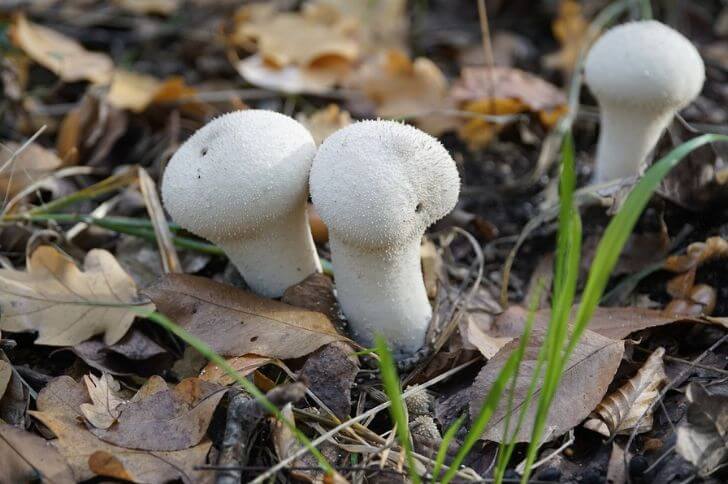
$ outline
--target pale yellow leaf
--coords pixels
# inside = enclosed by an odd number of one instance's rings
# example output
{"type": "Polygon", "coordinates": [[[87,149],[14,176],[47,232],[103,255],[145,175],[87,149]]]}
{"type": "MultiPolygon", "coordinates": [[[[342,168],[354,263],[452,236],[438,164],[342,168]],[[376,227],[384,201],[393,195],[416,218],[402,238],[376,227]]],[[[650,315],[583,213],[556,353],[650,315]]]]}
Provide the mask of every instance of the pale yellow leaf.
{"type": "Polygon", "coordinates": [[[343,110],[336,104],[331,104],[326,107],[316,111],[310,115],[307,115],[302,113],[297,116],[297,120],[307,128],[311,133],[317,145],[319,145],[330,135],[336,131],[352,123],[350,112],[343,110]]]}
{"type": "Polygon", "coordinates": [[[108,55],[89,51],[76,41],[56,31],[28,21],[23,14],[17,16],[10,33],[13,43],[35,61],[56,74],[64,81],[71,82],[86,80],[98,84],[107,84],[111,79],[113,68],[113,62],[108,55]]]}
{"type": "Polygon", "coordinates": [[[121,412],[119,408],[126,401],[119,395],[120,385],[110,374],[104,373],[101,377],[97,377],[93,374],[85,375],[84,380],[88,393],[93,403],[85,403],[80,405],[80,409],[87,421],[97,428],[103,429],[107,429],[115,423],[121,412]]]}
{"type": "Polygon", "coordinates": [[[115,71],[107,99],[109,103],[121,109],[128,109],[135,112],[142,112],[151,103],[161,84],[159,80],[151,76],[119,69],[115,71]]]}
{"type": "Polygon", "coordinates": [[[52,246],[40,246],[29,258],[27,271],[0,269],[0,305],[2,309],[0,328],[9,331],[38,331],[39,336],[35,343],[56,346],[69,346],[77,344],[99,334],[104,334],[104,340],[107,345],[113,344],[122,338],[131,325],[138,310],[151,311],[155,306],[139,297],[134,282],[109,252],[97,248],[86,255],[83,272],[73,262],[52,246]]]}

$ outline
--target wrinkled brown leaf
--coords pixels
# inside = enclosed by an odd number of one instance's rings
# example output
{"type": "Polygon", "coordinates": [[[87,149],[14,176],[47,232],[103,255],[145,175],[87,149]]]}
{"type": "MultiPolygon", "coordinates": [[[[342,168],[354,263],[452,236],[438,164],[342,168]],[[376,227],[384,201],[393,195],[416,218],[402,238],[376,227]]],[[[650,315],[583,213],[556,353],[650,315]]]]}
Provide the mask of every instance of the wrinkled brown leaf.
{"type": "Polygon", "coordinates": [[[0,399],[3,396],[12,376],[12,365],[8,362],[0,359],[0,399]]]}
{"type": "MultiPolygon", "coordinates": [[[[276,360],[271,358],[254,355],[244,355],[239,357],[235,357],[227,359],[227,363],[242,377],[249,375],[261,367],[275,362],[276,360]]],[[[200,373],[200,379],[208,382],[226,386],[234,383],[235,379],[227,374],[223,369],[213,363],[209,363],[200,373]]]]}
{"type": "Polygon", "coordinates": [[[330,321],[321,313],[301,309],[279,302],[262,298],[248,292],[204,278],[186,275],[169,274],[144,292],[157,304],[159,310],[189,332],[209,344],[215,351],[224,356],[236,356],[251,354],[282,359],[301,357],[328,343],[335,341],[348,341],[345,337],[337,333],[330,321]]]}
{"type": "Polygon", "coordinates": [[[201,442],[212,418],[212,414],[226,391],[218,385],[203,381],[197,378],[187,378],[172,389],[155,388],[153,392],[143,389],[145,397],[131,400],[119,406],[115,425],[107,429],[101,428],[89,428],[90,432],[106,442],[128,448],[153,451],[177,451],[196,446],[201,442]]]}
{"type": "Polygon", "coordinates": [[[55,415],[73,420],[82,416],[80,408],[82,404],[87,404],[91,402],[88,392],[83,382],[77,382],[71,376],[64,375],[53,379],[39,392],[36,404],[38,411],[50,415],[55,415]]]}
{"type": "Polygon", "coordinates": [[[120,384],[110,374],[104,374],[100,377],[90,374],[84,376],[84,381],[88,393],[92,403],[81,403],[80,410],[88,422],[95,427],[101,429],[107,429],[113,425],[117,420],[121,412],[119,407],[126,402],[119,394],[120,388],[120,384]]]}
{"type": "Polygon", "coordinates": [[[343,420],[349,416],[351,408],[351,392],[359,367],[357,358],[353,354],[352,348],[344,342],[334,342],[323,347],[312,354],[306,361],[299,374],[300,378],[313,393],[339,418],[343,420]]]}
{"type": "Polygon", "coordinates": [[[49,442],[39,436],[12,426],[0,423],[0,482],[9,483],[34,482],[39,479],[45,482],[56,484],[71,484],[76,482],[65,460],[49,442]]]}
{"type": "Polygon", "coordinates": [[[28,21],[24,15],[18,15],[10,32],[10,37],[14,44],[23,51],[36,62],[58,75],[63,81],[70,82],[85,80],[104,85],[110,81],[113,69],[113,63],[110,57],[106,54],[88,51],[76,41],[48,28],[28,21]]]}
{"type": "Polygon", "coordinates": [[[634,376],[617,390],[604,398],[594,411],[591,419],[585,422],[584,426],[609,438],[617,434],[630,434],[637,426],[637,433],[649,431],[652,427],[653,418],[651,412],[642,417],[644,412],[659,396],[659,390],[667,380],[662,358],[665,352],[664,348],[658,348],[650,356],[634,376]]]}
{"type": "Polygon", "coordinates": [[[79,270],[75,263],[52,246],[41,246],[34,251],[28,262],[27,272],[8,269],[0,269],[0,304],[3,310],[0,322],[0,328],[10,331],[23,331],[38,330],[39,336],[35,343],[56,346],[64,346],[77,344],[97,334],[103,334],[106,344],[112,344],[120,340],[130,327],[136,314],[133,309],[150,311],[155,306],[138,298],[134,283],[110,253],[104,250],[96,249],[89,252],[84,262],[84,271],[79,270]]]}
{"type": "Polygon", "coordinates": [[[150,483],[182,479],[188,482],[210,482],[214,474],[207,471],[195,471],[193,467],[205,464],[207,454],[211,446],[211,442],[205,441],[194,447],[180,451],[168,452],[152,452],[133,450],[109,444],[97,438],[86,429],[84,425],[67,416],[35,411],[30,413],[51,430],[58,438],[54,443],[60,452],[66,459],[73,472],[76,481],[90,479],[97,475],[120,477],[120,466],[133,482],[150,483]],[[92,461],[91,457],[98,452],[104,452],[104,455],[113,456],[113,464],[99,462],[98,455],[92,461]]]}
{"type": "Polygon", "coordinates": [[[4,168],[0,174],[0,197],[4,200],[11,198],[30,185],[50,175],[63,164],[60,158],[53,152],[34,143],[25,148],[14,160],[10,161],[11,156],[21,147],[18,143],[8,142],[1,145],[0,164],[4,168]]]}
{"type": "MultiPolygon", "coordinates": [[[[624,343],[607,338],[587,329],[576,347],[566,366],[546,424],[547,434],[553,439],[578,425],[600,402],[613,378],[620,363],[624,350],[624,343]]],[[[480,372],[471,388],[470,403],[470,414],[473,418],[477,415],[483,399],[494,382],[510,354],[517,346],[519,340],[514,340],[493,357],[480,372]]],[[[516,383],[513,405],[513,415],[517,416],[525,401],[531,382],[532,375],[543,339],[543,332],[535,332],[527,346],[516,383]]],[[[481,438],[498,442],[502,440],[506,413],[507,399],[503,399],[494,413],[481,438]]],[[[530,437],[541,387],[537,385],[523,424],[514,439],[518,442],[526,442],[530,437]]]]}
{"type": "Polygon", "coordinates": [[[721,395],[710,395],[700,384],[692,383],[687,386],[686,396],[690,404],[688,408],[685,421],[677,428],[677,435],[676,450],[678,454],[696,466],[701,476],[707,476],[719,466],[728,460],[728,397],[721,395]]]}

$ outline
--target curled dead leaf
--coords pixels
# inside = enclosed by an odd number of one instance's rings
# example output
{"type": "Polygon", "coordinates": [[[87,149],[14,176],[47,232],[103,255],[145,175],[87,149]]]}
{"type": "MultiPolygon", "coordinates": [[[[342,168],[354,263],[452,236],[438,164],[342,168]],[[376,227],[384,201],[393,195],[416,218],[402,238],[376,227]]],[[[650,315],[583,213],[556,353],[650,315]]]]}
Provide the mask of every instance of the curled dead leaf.
{"type": "Polygon", "coordinates": [[[120,384],[109,374],[106,373],[97,378],[94,374],[84,375],[84,382],[92,403],[84,403],[80,405],[80,410],[88,422],[96,428],[107,429],[115,423],[121,412],[119,407],[126,402],[119,394],[120,388],[120,384]]]}
{"type": "Polygon", "coordinates": [[[678,426],[677,433],[676,452],[697,467],[700,475],[705,476],[709,475],[728,460],[728,397],[721,395],[712,395],[697,383],[690,383],[687,388],[686,396],[689,403],[685,421],[678,426]]]}
{"type": "Polygon", "coordinates": [[[667,380],[662,358],[665,352],[664,348],[658,348],[650,356],[636,374],[617,390],[604,398],[595,409],[590,419],[583,426],[610,438],[617,434],[629,434],[636,428],[637,433],[642,433],[648,431],[652,428],[652,413],[642,415],[659,396],[659,390],[667,380]]]}
{"type": "Polygon", "coordinates": [[[84,80],[99,84],[107,84],[111,79],[113,68],[113,63],[110,57],[105,54],[87,51],[80,43],[53,30],[31,22],[21,14],[16,17],[10,32],[10,37],[13,43],[35,61],[56,74],[65,82],[74,82],[84,80]]]}
{"type": "Polygon", "coordinates": [[[56,346],[69,346],[77,344],[98,334],[103,334],[106,344],[112,344],[118,341],[126,334],[138,311],[150,311],[155,307],[138,296],[135,284],[110,253],[104,250],[96,249],[89,252],[85,258],[83,271],[78,268],[75,263],[55,248],[50,246],[39,246],[28,260],[27,271],[0,269],[0,305],[2,309],[0,328],[9,331],[38,331],[39,336],[35,343],[56,346]]]}

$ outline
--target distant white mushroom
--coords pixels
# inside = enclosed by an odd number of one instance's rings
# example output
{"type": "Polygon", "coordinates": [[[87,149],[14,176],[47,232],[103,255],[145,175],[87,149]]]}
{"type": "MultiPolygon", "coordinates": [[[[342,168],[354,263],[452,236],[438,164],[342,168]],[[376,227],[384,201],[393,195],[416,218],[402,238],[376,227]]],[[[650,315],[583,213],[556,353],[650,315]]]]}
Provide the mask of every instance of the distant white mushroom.
{"type": "Polygon", "coordinates": [[[376,334],[383,335],[400,357],[414,353],[423,345],[432,314],[423,280],[420,262],[420,242],[426,228],[452,210],[457,201],[459,192],[459,175],[454,162],[444,147],[433,137],[411,126],[391,121],[362,121],[341,129],[326,139],[320,147],[311,170],[310,185],[313,202],[323,221],[327,223],[338,298],[355,337],[361,344],[372,345],[376,334]]]}
{"type": "Polygon", "coordinates": [[[285,290],[321,268],[307,221],[308,176],[316,147],[311,135],[303,126],[291,118],[275,112],[262,110],[246,110],[226,114],[215,119],[200,129],[182,145],[169,162],[163,177],[162,192],[165,207],[175,221],[184,228],[215,243],[224,250],[253,291],[268,297],[280,297],[285,290]]]}
{"type": "Polygon", "coordinates": [[[600,183],[623,177],[638,175],[646,158],[676,113],[696,98],[702,87],[705,76],[704,64],[696,48],[680,33],[657,21],[643,21],[620,25],[606,32],[591,48],[585,63],[585,81],[599,102],[601,113],[601,130],[597,149],[595,182],[600,183]]]}

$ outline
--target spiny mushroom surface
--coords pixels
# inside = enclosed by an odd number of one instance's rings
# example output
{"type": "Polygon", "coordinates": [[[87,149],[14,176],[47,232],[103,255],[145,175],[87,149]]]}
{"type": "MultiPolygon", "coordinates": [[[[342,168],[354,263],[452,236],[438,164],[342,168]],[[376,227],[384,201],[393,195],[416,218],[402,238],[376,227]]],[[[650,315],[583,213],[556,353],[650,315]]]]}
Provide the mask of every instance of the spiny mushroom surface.
{"type": "Polygon", "coordinates": [[[595,182],[602,183],[619,178],[638,175],[646,158],[677,111],[688,105],[700,93],[705,77],[704,63],[695,47],[680,33],[657,21],[642,21],[620,25],[606,32],[591,48],[585,63],[585,80],[599,103],[601,114],[601,129],[597,150],[595,182]]]}
{"type": "Polygon", "coordinates": [[[354,338],[362,344],[371,346],[377,333],[383,335],[400,358],[414,353],[423,345],[432,314],[423,281],[419,253],[421,239],[427,227],[451,211],[457,202],[459,191],[459,175],[453,160],[445,148],[433,137],[411,126],[391,121],[362,121],[341,129],[325,140],[314,159],[310,177],[310,185],[313,202],[322,219],[329,228],[332,257],[338,298],[350,324],[354,338]]]}
{"type": "Polygon", "coordinates": [[[162,194],[165,207],[175,221],[184,228],[215,243],[224,250],[253,291],[266,297],[280,297],[285,290],[321,268],[307,221],[308,176],[316,148],[313,138],[303,126],[291,118],[275,112],[262,110],[246,110],[229,113],[215,119],[200,129],[182,145],[169,162],[162,180],[162,194]]]}

